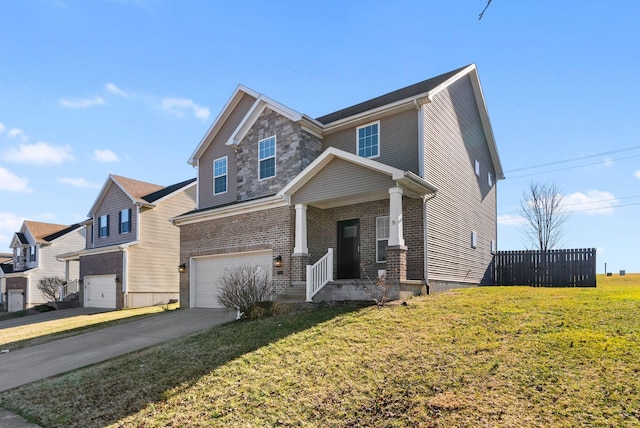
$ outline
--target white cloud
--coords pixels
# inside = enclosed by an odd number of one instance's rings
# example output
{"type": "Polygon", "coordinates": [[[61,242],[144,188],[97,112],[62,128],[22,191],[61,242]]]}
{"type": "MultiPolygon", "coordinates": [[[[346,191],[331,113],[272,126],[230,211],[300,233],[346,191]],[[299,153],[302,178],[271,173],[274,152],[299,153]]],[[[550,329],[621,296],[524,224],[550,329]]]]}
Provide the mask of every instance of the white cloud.
{"type": "Polygon", "coordinates": [[[0,191],[2,190],[16,192],[24,192],[28,193],[32,191],[28,186],[28,179],[24,177],[20,177],[14,174],[10,171],[4,168],[0,167],[0,191]]]}
{"type": "Polygon", "coordinates": [[[497,222],[502,225],[509,226],[519,226],[525,224],[525,220],[522,216],[516,215],[506,214],[504,215],[499,215],[497,218],[497,222]]]}
{"type": "Polygon", "coordinates": [[[2,133],[6,130],[6,126],[1,122],[0,123],[0,133],[2,133]]]}
{"type": "Polygon", "coordinates": [[[110,92],[114,94],[119,95],[124,97],[128,97],[128,94],[116,86],[116,85],[112,83],[108,83],[105,85],[105,89],[110,92]]]}
{"type": "Polygon", "coordinates": [[[85,108],[96,105],[101,105],[106,103],[104,99],[98,95],[93,98],[89,99],[75,98],[77,99],[61,99],[60,104],[68,108],[85,108]]]}
{"type": "Polygon", "coordinates": [[[38,142],[34,144],[20,144],[18,149],[10,149],[6,151],[4,156],[6,160],[21,163],[42,165],[55,164],[59,164],[66,161],[70,161],[74,159],[71,153],[72,149],[69,145],[61,146],[53,146],[43,142],[38,142]]]}
{"type": "Polygon", "coordinates": [[[24,219],[15,215],[11,213],[5,212],[0,212],[0,242],[8,242],[11,238],[15,232],[18,232],[21,226],[24,219]]]}
{"type": "Polygon", "coordinates": [[[208,108],[200,106],[193,102],[192,100],[183,98],[163,98],[161,105],[162,110],[170,114],[180,117],[184,116],[189,110],[199,119],[207,120],[211,114],[208,108]]]}
{"type": "Polygon", "coordinates": [[[74,187],[83,188],[98,188],[101,186],[98,184],[92,183],[83,178],[75,177],[61,177],[63,178],[58,178],[58,182],[62,184],[66,184],[74,187]]]}
{"type": "Polygon", "coordinates": [[[603,162],[603,163],[605,167],[611,167],[614,163],[614,162],[611,158],[607,157],[606,156],[603,162]]]}
{"type": "Polygon", "coordinates": [[[634,176],[639,179],[640,179],[640,170],[636,170],[638,171],[635,171],[634,176]]]}
{"type": "Polygon", "coordinates": [[[614,195],[608,192],[594,190],[590,190],[585,193],[578,192],[564,196],[563,204],[568,211],[575,211],[579,212],[583,211],[589,215],[599,215],[603,214],[607,215],[613,213],[614,209],[613,205],[617,204],[617,201],[614,195]]]}
{"type": "Polygon", "coordinates": [[[8,131],[7,135],[12,138],[16,138],[22,134],[23,134],[23,130],[18,128],[12,128],[8,131]]]}
{"type": "Polygon", "coordinates": [[[98,162],[107,163],[116,162],[121,161],[117,154],[108,149],[100,150],[93,150],[93,155],[92,159],[98,162]]]}

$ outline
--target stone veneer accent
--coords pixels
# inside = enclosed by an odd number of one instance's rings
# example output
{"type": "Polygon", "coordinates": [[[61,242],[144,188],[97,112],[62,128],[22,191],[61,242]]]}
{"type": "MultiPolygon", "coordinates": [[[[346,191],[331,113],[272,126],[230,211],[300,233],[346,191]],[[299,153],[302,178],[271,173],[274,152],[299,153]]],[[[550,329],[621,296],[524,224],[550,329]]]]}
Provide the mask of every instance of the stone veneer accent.
{"type": "MultiPolygon", "coordinates": [[[[180,230],[181,245],[180,250],[180,260],[187,263],[193,257],[271,249],[274,256],[281,255],[283,264],[280,268],[273,268],[272,276],[275,292],[282,292],[287,287],[291,285],[292,277],[292,251],[294,244],[295,211],[293,206],[284,206],[228,217],[181,225],[180,230]]],[[[190,307],[189,294],[189,269],[180,275],[180,304],[182,308],[190,307]]]]}
{"type": "Polygon", "coordinates": [[[116,283],[116,309],[124,309],[124,295],[122,291],[123,265],[123,256],[121,251],[112,252],[90,255],[80,256],[80,278],[82,282],[79,288],[79,300],[83,305],[84,299],[84,280],[85,276],[102,275],[115,275],[121,280],[116,283]]]}
{"type": "Polygon", "coordinates": [[[268,108],[266,108],[258,118],[243,140],[239,144],[236,154],[237,164],[237,200],[245,200],[277,193],[315,159],[322,153],[322,139],[313,135],[302,129],[300,124],[292,121],[268,108]],[[272,136],[276,136],[276,176],[259,181],[259,169],[258,146],[259,141],[272,136]]]}

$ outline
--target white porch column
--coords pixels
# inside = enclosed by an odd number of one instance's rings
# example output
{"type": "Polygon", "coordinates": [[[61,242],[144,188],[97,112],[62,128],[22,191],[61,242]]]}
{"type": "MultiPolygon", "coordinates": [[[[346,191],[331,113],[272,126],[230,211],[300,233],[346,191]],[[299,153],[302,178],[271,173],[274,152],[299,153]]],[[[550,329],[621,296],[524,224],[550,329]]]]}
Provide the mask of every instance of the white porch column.
{"type": "Polygon", "coordinates": [[[397,187],[389,188],[390,199],[389,197],[390,207],[390,214],[388,246],[404,246],[405,244],[403,237],[403,221],[402,198],[403,192],[401,188],[397,187]]]}
{"type": "Polygon", "coordinates": [[[295,204],[295,244],[293,252],[295,256],[296,255],[308,254],[309,250],[307,244],[307,204],[295,204]]]}

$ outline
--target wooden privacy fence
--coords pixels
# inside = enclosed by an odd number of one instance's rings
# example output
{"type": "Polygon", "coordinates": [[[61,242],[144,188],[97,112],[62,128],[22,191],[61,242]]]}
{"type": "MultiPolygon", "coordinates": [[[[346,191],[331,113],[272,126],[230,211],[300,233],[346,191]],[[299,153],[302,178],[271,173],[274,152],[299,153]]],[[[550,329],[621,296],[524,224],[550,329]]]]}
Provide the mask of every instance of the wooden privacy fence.
{"type": "Polygon", "coordinates": [[[494,284],[499,285],[525,285],[537,287],[596,287],[596,248],[589,249],[575,249],[540,251],[499,251],[494,258],[494,284]]]}

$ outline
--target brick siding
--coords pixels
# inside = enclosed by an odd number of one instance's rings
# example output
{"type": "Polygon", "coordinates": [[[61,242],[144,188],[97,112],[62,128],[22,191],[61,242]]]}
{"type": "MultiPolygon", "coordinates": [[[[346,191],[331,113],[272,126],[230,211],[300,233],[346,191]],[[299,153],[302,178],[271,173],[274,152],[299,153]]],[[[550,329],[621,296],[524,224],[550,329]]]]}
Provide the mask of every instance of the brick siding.
{"type": "Polygon", "coordinates": [[[121,250],[112,252],[90,255],[80,256],[80,277],[82,281],[79,292],[80,302],[84,302],[84,284],[86,276],[103,275],[114,275],[121,280],[116,283],[116,309],[124,309],[124,295],[122,291],[123,264],[123,256],[121,250]]]}

